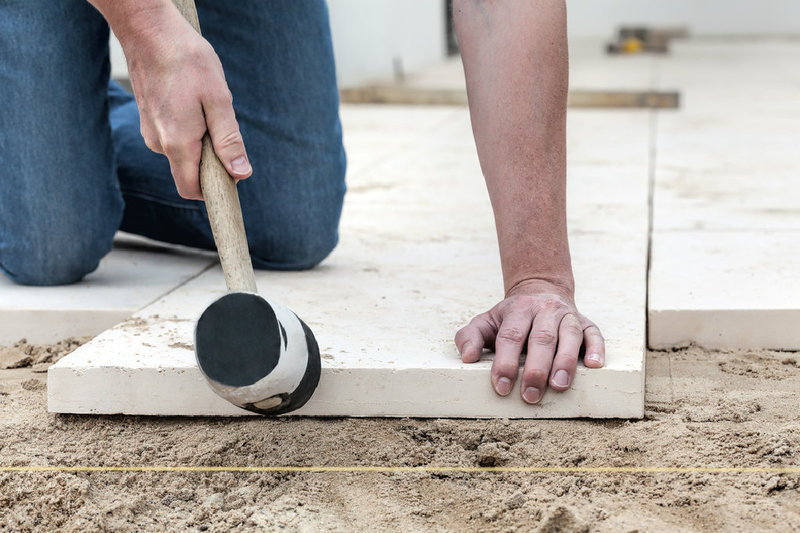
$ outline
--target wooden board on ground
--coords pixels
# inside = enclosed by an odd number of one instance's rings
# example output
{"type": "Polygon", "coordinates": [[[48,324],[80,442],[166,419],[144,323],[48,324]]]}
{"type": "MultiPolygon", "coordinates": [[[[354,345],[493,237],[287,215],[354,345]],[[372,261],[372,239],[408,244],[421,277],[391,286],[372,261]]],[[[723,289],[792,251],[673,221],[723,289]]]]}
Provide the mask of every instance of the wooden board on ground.
{"type": "MultiPolygon", "coordinates": [[[[468,104],[466,90],[443,88],[423,88],[400,85],[372,85],[368,86],[340,89],[340,101],[347,103],[375,103],[405,105],[464,105],[468,104]]],[[[674,109],[679,107],[680,97],[678,91],[656,91],[644,90],[640,91],[622,90],[586,90],[574,89],[569,92],[567,106],[577,108],[635,108],[674,109]]]]}

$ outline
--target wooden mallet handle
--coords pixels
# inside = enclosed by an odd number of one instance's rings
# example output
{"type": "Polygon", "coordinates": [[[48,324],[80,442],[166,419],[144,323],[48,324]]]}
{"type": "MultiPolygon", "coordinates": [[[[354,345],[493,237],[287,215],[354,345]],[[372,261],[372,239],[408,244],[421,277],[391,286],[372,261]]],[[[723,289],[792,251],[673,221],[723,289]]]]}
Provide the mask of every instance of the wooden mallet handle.
{"type": "MultiPolygon", "coordinates": [[[[246,236],[236,184],[216,155],[209,134],[203,136],[199,173],[200,183],[212,231],[218,252],[228,291],[257,292],[256,284],[246,236]]],[[[199,34],[200,32],[199,22],[194,0],[173,0],[174,5],[199,34]]]]}

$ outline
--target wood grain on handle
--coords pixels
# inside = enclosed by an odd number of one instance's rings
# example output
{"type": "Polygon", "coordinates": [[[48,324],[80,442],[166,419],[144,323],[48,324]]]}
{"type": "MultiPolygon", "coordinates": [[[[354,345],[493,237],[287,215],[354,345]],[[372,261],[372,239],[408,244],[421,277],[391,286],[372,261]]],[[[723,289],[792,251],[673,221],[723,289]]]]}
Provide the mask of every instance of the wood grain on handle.
{"type": "MultiPolygon", "coordinates": [[[[217,248],[227,287],[229,291],[257,292],[253,269],[250,257],[235,180],[229,174],[215,153],[210,137],[207,132],[203,138],[199,173],[201,186],[212,231],[217,248]]],[[[173,0],[174,4],[189,23],[200,33],[199,22],[194,0],[173,0]]]]}

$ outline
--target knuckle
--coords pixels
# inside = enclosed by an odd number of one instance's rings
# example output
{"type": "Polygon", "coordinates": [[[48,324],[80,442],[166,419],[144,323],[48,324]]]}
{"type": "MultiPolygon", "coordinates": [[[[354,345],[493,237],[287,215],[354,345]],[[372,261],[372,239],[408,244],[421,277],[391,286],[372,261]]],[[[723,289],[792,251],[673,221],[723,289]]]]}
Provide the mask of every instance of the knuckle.
{"type": "Polygon", "coordinates": [[[533,332],[531,336],[531,341],[535,344],[541,346],[554,346],[557,341],[557,335],[553,331],[547,330],[538,330],[533,332]]]}
{"type": "Polygon", "coordinates": [[[533,299],[527,296],[519,296],[514,298],[510,305],[511,311],[520,313],[529,312],[532,306],[533,299]]]}
{"type": "Polygon", "coordinates": [[[526,332],[517,327],[512,326],[507,328],[501,328],[497,335],[498,339],[512,343],[517,344],[521,344],[525,341],[526,332]]]}
{"type": "Polygon", "coordinates": [[[473,317],[464,328],[463,328],[459,331],[464,331],[469,329],[478,327],[483,321],[480,315],[479,316],[473,317]]]}
{"type": "Polygon", "coordinates": [[[215,102],[218,104],[227,106],[232,104],[233,100],[233,96],[230,90],[226,87],[225,89],[217,92],[214,97],[215,102]]]}
{"type": "Polygon", "coordinates": [[[180,144],[177,140],[172,137],[167,136],[160,139],[160,145],[163,153],[168,154],[174,154],[180,152],[180,144]]]}
{"type": "Polygon", "coordinates": [[[575,336],[581,336],[583,332],[582,328],[580,326],[575,319],[566,319],[562,321],[561,328],[564,334],[569,334],[575,336]]]}
{"type": "Polygon", "coordinates": [[[150,136],[143,135],[144,142],[147,148],[155,152],[160,152],[161,148],[160,144],[156,141],[150,136]]]}
{"type": "Polygon", "coordinates": [[[604,341],[605,339],[602,333],[597,326],[592,325],[585,329],[584,331],[586,335],[600,341],[604,341]]]}
{"type": "Polygon", "coordinates": [[[541,308],[544,310],[553,312],[561,308],[564,304],[560,299],[553,297],[547,297],[541,304],[541,308]]]}
{"type": "Polygon", "coordinates": [[[503,377],[516,378],[517,374],[519,370],[519,365],[517,361],[498,361],[496,360],[492,368],[492,373],[497,377],[503,377]]]}
{"type": "Polygon", "coordinates": [[[205,97],[205,102],[218,112],[228,109],[232,112],[233,96],[230,90],[225,86],[216,88],[205,97]]]}
{"type": "Polygon", "coordinates": [[[243,144],[242,136],[238,129],[231,132],[217,137],[214,141],[215,146],[219,149],[224,149],[232,147],[237,147],[243,144]]]}
{"type": "Polygon", "coordinates": [[[526,383],[535,385],[539,384],[540,385],[546,383],[549,377],[549,373],[539,368],[534,369],[525,369],[523,373],[523,379],[526,383]]]}

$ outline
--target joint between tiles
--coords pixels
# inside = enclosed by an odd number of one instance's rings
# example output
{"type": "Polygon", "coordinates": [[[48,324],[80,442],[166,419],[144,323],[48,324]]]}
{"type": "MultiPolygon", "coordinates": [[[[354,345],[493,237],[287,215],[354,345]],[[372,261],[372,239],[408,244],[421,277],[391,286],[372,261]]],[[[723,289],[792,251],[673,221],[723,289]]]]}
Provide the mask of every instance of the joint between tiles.
{"type": "Polygon", "coordinates": [[[137,312],[153,304],[157,301],[174,292],[203,274],[218,265],[219,261],[218,260],[212,262],[197,272],[170,289],[163,293],[158,295],[152,300],[138,308],[135,312],[137,312]]]}
{"type": "Polygon", "coordinates": [[[649,347],[649,334],[650,324],[649,317],[650,295],[650,275],[652,263],[652,252],[654,217],[654,204],[657,150],[658,118],[658,110],[651,110],[649,120],[649,130],[648,135],[649,139],[648,162],[648,184],[647,207],[648,214],[647,237],[646,275],[645,284],[645,346],[649,347]]]}

